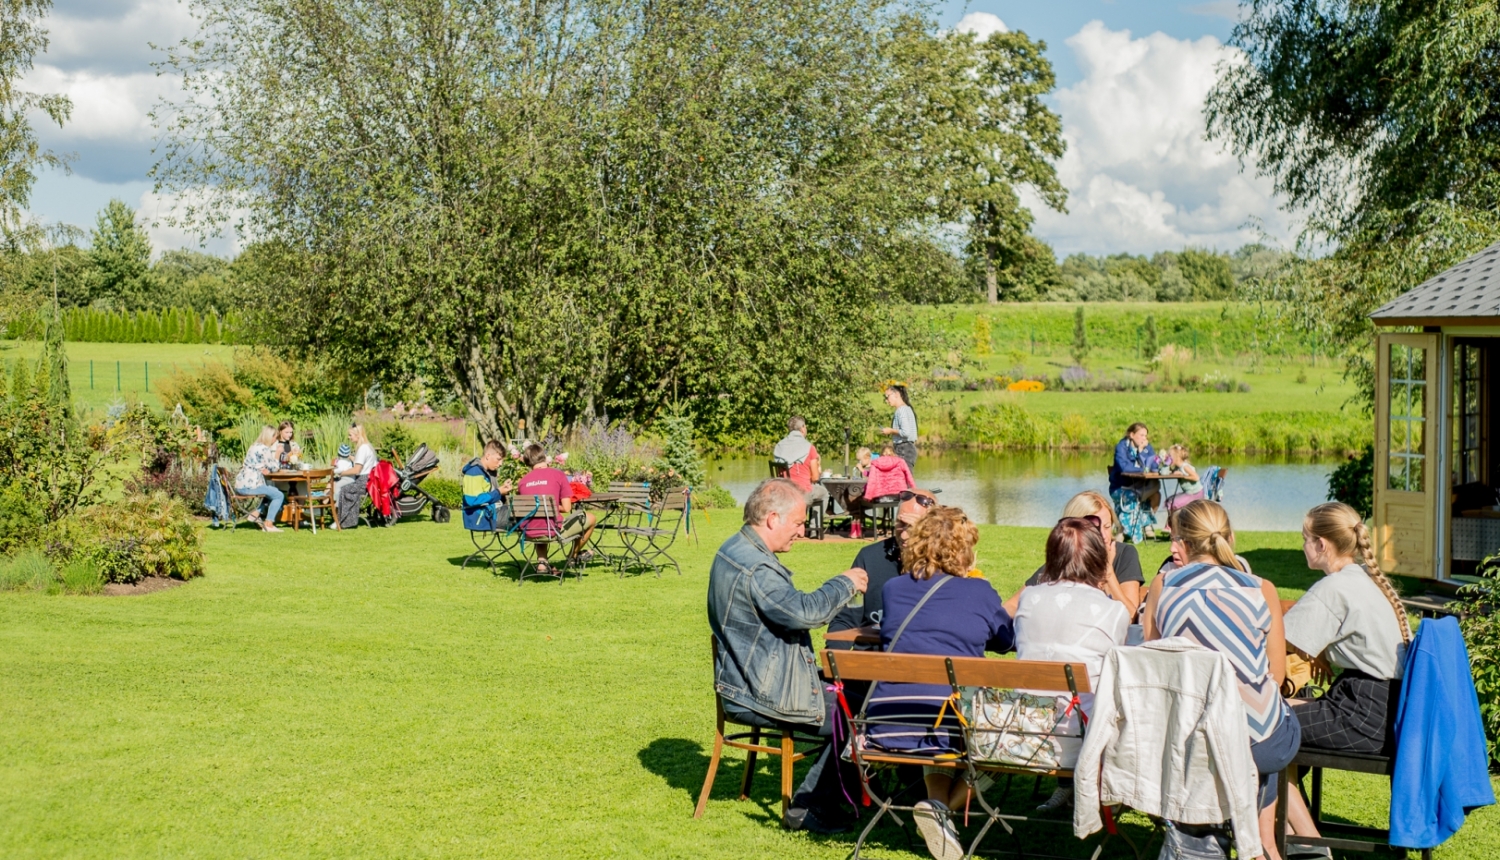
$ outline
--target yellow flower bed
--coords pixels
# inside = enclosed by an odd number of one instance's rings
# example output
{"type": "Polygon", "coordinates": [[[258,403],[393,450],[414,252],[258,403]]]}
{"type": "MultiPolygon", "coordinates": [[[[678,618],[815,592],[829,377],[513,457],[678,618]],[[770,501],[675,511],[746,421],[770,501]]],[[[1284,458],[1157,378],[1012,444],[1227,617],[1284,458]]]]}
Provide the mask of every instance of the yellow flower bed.
{"type": "Polygon", "coordinates": [[[1035,380],[1020,380],[1009,384],[1005,390],[1016,392],[1040,392],[1045,390],[1045,385],[1041,381],[1035,380]]]}

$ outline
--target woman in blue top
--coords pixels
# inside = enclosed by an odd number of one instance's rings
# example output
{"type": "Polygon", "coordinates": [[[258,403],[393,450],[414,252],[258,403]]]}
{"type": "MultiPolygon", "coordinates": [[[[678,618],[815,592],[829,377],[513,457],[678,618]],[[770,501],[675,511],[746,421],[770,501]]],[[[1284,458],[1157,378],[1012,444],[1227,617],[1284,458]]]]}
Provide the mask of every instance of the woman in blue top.
{"type": "MultiPolygon", "coordinates": [[[[903,574],[887,582],[883,589],[882,647],[888,652],[974,657],[983,657],[986,651],[1009,652],[1014,646],[1012,621],[995,589],[973,570],[978,531],[961,509],[954,507],[934,507],[910,527],[902,550],[903,574]]],[[[938,755],[961,746],[961,731],[950,707],[939,727],[933,727],[951,690],[947,685],[877,682],[867,701],[867,716],[873,720],[895,720],[899,725],[875,725],[870,728],[871,742],[887,750],[938,755]]],[[[968,785],[951,777],[955,770],[933,767],[923,771],[929,800],[919,802],[913,814],[933,856],[960,858],[964,853],[948,814],[949,809],[963,804],[968,800],[968,785]]]]}
{"type": "Polygon", "coordinates": [[[892,421],[892,426],[880,429],[881,434],[892,437],[895,453],[905,461],[910,469],[914,471],[917,454],[916,444],[917,438],[917,422],[915,414],[910,404],[909,395],[904,385],[892,384],[885,390],[885,397],[889,406],[895,410],[892,421]]]}
{"type": "MultiPolygon", "coordinates": [[[[1157,455],[1149,441],[1149,431],[1145,424],[1136,421],[1128,427],[1125,436],[1116,444],[1113,460],[1108,469],[1109,491],[1112,498],[1117,490],[1123,488],[1134,490],[1139,498],[1143,509],[1154,518],[1154,511],[1160,501],[1159,482],[1123,477],[1127,474],[1148,472],[1158,467],[1157,455]]],[[[1147,536],[1151,536],[1152,530],[1148,525],[1147,536]]]]}

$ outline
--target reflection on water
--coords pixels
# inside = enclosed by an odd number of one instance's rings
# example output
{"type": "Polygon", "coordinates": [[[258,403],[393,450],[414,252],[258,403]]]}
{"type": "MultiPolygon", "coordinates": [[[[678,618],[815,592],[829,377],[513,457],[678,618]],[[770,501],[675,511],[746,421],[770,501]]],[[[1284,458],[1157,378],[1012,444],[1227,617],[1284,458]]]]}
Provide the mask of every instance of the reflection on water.
{"type": "MultiPolygon", "coordinates": [[[[914,471],[920,486],[941,488],[942,503],[961,506],[976,520],[992,524],[1046,526],[1054,523],[1067,499],[1083,489],[1107,489],[1106,471],[1111,452],[1036,452],[956,451],[921,456],[914,471]]],[[[1306,510],[1325,500],[1328,474],[1338,462],[1274,456],[1212,455],[1196,459],[1199,470],[1214,464],[1227,469],[1223,502],[1237,530],[1299,531],[1306,510]]],[[[722,459],[711,465],[711,475],[742,503],[752,488],[769,474],[766,457],[722,459]]],[[[842,460],[825,459],[825,468],[841,472],[842,460]]]]}

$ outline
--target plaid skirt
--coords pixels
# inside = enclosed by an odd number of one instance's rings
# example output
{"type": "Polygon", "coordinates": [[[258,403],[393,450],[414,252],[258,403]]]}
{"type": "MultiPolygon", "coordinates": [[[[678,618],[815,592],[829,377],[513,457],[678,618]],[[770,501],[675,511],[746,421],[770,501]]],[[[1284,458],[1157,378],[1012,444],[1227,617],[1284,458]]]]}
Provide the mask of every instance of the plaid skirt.
{"type": "Polygon", "coordinates": [[[1379,679],[1355,670],[1344,670],[1323,695],[1307,704],[1292,708],[1302,728],[1302,746],[1335,751],[1371,754],[1390,754],[1394,749],[1393,725],[1399,700],[1400,679],[1379,679]]]}

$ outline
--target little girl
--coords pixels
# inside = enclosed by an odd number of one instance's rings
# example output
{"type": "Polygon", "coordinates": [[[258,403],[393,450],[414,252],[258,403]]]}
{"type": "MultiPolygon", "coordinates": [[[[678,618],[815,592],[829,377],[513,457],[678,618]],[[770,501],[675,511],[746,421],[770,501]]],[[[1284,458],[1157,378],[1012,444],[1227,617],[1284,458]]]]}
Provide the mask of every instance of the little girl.
{"type": "Polygon", "coordinates": [[[1195,467],[1189,462],[1189,450],[1181,444],[1174,444],[1168,450],[1168,462],[1161,465],[1170,467],[1163,469],[1164,473],[1181,476],[1178,482],[1177,493],[1167,500],[1166,506],[1169,524],[1171,520],[1170,513],[1192,502],[1204,498],[1203,487],[1195,467]]]}
{"type": "Polygon", "coordinates": [[[859,447],[856,453],[856,462],[859,476],[864,477],[868,475],[872,460],[872,450],[868,447],[859,447]]]}

